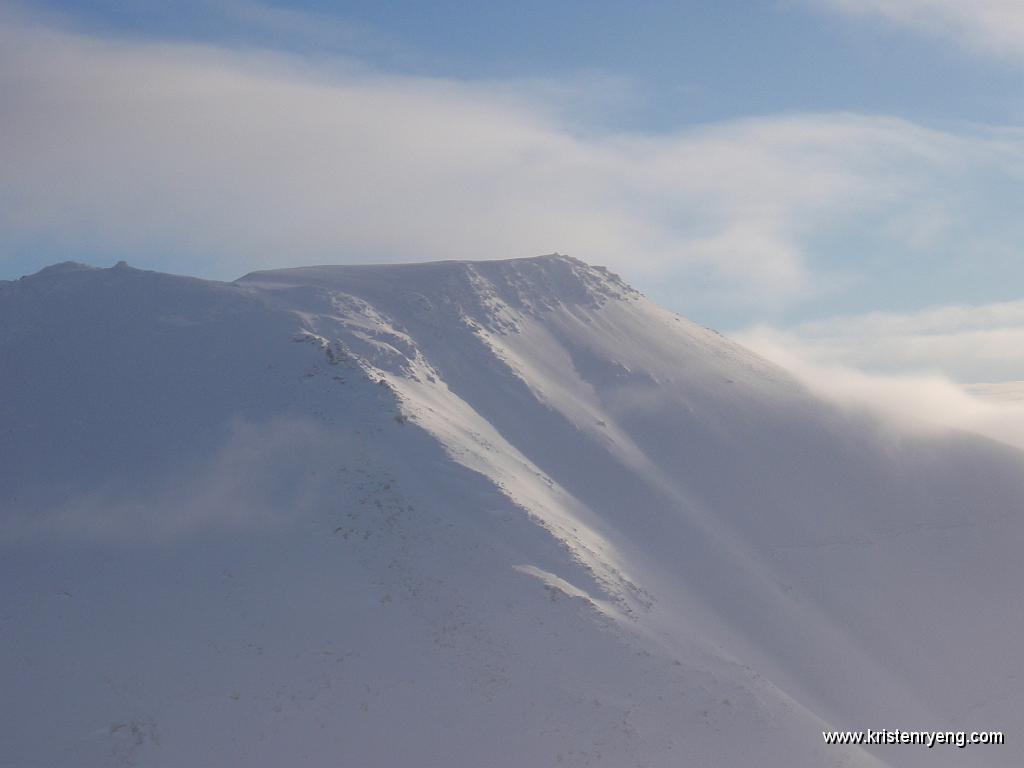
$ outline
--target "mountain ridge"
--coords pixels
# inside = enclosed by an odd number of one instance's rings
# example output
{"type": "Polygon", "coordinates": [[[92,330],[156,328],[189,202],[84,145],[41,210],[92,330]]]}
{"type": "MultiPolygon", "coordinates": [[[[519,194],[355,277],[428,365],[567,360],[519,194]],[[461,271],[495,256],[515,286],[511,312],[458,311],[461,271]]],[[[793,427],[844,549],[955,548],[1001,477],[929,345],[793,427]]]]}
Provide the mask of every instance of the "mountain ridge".
{"type": "MultiPolygon", "coordinates": [[[[0,289],[0,351],[12,364],[0,371],[0,449],[13,458],[0,473],[0,543],[7,558],[10,657],[34,662],[2,669],[20,699],[41,705],[71,676],[73,693],[55,714],[59,739],[16,712],[9,713],[18,765],[50,764],[73,752],[81,765],[176,765],[225,754],[228,763],[268,766],[306,752],[314,764],[673,765],[684,763],[799,765],[953,764],[958,755],[903,747],[874,753],[822,745],[821,729],[877,727],[877,722],[964,729],[962,701],[989,727],[1010,730],[1024,715],[1010,676],[1022,672],[1013,641],[1024,529],[1016,517],[1024,496],[1021,452],[967,436],[917,436],[819,401],[787,373],[716,333],[655,306],[608,271],[554,255],[521,260],[274,269],[219,283],[125,268],[45,271],[0,289]],[[105,676],[115,682],[88,708],[83,693],[105,676]],[[168,631],[166,639],[147,632],[139,616],[168,631]],[[115,663],[102,648],[115,646],[129,658],[115,663]],[[170,632],[168,605],[185,609],[170,632]]],[[[974,748],[978,765],[1012,765],[1000,748],[974,748]]]]}

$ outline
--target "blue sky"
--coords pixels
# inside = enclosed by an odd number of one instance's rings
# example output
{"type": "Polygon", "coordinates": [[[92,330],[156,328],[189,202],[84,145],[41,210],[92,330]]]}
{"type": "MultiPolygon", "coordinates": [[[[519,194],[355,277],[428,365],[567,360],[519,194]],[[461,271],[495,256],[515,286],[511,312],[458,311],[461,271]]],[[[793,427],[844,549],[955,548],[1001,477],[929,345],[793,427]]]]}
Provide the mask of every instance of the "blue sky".
{"type": "Polygon", "coordinates": [[[903,116],[914,120],[1012,122],[1021,116],[1019,69],[993,57],[971,55],[962,48],[898,26],[842,16],[819,3],[792,0],[623,3],[605,1],[478,3],[443,0],[432,2],[294,2],[273,6],[307,16],[308,28],[297,15],[290,24],[246,13],[246,4],[186,1],[172,4],[144,0],[140,2],[42,2],[38,7],[61,12],[90,30],[237,45],[258,44],[304,53],[352,53],[380,68],[396,72],[458,78],[572,78],[589,73],[628,79],[629,102],[586,117],[601,127],[662,131],[688,124],[779,112],[845,110],[903,116]]]}
{"type": "Polygon", "coordinates": [[[758,2],[409,2],[268,4],[231,0],[175,2],[43,2],[0,5],[0,182],[0,278],[13,278],[64,258],[106,265],[122,258],[142,267],[229,279],[251,269],[307,263],[511,257],[558,251],[610,266],[664,305],[752,342],[833,353],[827,362],[882,372],[929,371],[962,380],[1024,379],[1024,322],[1016,320],[1024,282],[1024,133],[1021,129],[1024,8],[996,0],[786,0],[758,2]]]}

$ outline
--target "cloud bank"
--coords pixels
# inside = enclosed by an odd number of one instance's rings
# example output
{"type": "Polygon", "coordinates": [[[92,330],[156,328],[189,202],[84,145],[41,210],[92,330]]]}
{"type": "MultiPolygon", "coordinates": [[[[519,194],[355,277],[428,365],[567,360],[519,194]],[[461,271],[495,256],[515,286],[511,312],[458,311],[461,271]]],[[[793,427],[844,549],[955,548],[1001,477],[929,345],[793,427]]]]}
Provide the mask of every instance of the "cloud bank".
{"type": "MultiPolygon", "coordinates": [[[[348,59],[296,57],[264,50],[102,37],[9,17],[0,27],[0,259],[42,250],[107,254],[139,264],[228,279],[260,266],[458,258],[506,258],[558,251],[614,267],[635,279],[689,286],[724,303],[781,305],[820,294],[856,277],[846,266],[820,265],[813,255],[824,239],[855,227],[884,231],[896,246],[921,249],[949,239],[969,193],[987,203],[977,184],[957,183],[981,173],[1022,175],[1024,151],[1016,134],[938,131],[888,117],[847,114],[804,114],[754,118],[694,127],[673,134],[593,133],[574,123],[560,107],[569,86],[529,82],[474,82],[381,73],[348,59]]],[[[600,82],[571,87],[601,90],[600,82]]]]}
{"type": "Polygon", "coordinates": [[[959,382],[996,382],[1019,378],[1024,368],[1024,300],[978,305],[954,305],[934,307],[907,313],[880,312],[829,318],[782,328],[760,325],[741,334],[744,341],[753,346],[778,346],[797,351],[803,357],[827,365],[850,367],[881,373],[912,371],[928,374],[943,372],[959,382]]]}
{"type": "Polygon", "coordinates": [[[827,319],[782,329],[761,325],[738,335],[741,342],[791,371],[821,395],[848,406],[867,407],[898,423],[928,429],[957,429],[975,432],[1024,449],[1024,382],[1007,383],[1024,371],[1024,301],[974,306],[943,306],[912,313],[876,313],[827,319]],[[964,382],[1003,382],[993,385],[956,383],[949,374],[964,382]]]}

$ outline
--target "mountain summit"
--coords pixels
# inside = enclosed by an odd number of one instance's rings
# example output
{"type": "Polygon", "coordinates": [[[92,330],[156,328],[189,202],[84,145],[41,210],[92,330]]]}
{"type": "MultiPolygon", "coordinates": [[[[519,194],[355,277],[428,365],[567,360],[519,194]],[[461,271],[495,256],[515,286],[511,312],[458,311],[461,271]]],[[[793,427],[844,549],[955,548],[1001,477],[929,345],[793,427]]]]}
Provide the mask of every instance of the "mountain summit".
{"type": "MultiPolygon", "coordinates": [[[[302,268],[251,273],[232,284],[67,263],[0,286],[0,554],[4,766],[594,766],[760,765],[764,766],[959,765],[965,753],[952,747],[827,747],[823,729],[1018,730],[1024,723],[1021,584],[1024,579],[1024,454],[984,439],[958,434],[909,434],[869,416],[822,403],[782,370],[721,336],[654,305],[612,273],[566,256],[515,260],[302,268]]],[[[1016,765],[1012,747],[969,747],[971,766],[1016,765]]]]}

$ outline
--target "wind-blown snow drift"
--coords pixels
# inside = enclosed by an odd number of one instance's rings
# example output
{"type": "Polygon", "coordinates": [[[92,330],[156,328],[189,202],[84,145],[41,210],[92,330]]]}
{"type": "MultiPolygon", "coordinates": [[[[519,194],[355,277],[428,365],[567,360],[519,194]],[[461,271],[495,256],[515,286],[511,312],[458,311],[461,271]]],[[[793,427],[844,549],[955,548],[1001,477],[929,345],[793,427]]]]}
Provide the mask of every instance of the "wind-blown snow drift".
{"type": "Polygon", "coordinates": [[[1021,657],[1024,454],[966,434],[914,435],[818,401],[787,374],[716,334],[652,305],[613,275],[565,256],[498,262],[311,268],[255,273],[227,285],[140,271],[61,265],[0,287],[0,568],[6,587],[0,601],[1,766],[449,766],[912,765],[1016,765],[1014,747],[890,747],[870,753],[823,745],[822,729],[1020,730],[1024,716],[1021,657]]]}

